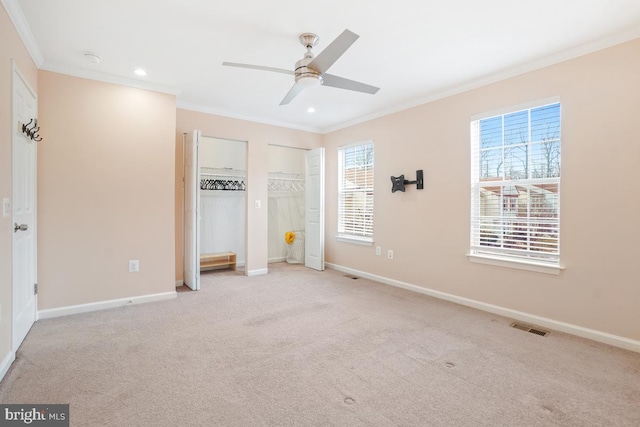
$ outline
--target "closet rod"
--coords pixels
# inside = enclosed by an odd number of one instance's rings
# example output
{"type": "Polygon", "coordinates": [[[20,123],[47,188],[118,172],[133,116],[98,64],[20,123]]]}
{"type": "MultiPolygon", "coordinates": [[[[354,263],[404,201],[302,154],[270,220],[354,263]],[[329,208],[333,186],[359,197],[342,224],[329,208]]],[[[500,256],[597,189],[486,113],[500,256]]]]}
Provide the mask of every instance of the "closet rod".
{"type": "Polygon", "coordinates": [[[219,174],[205,173],[200,173],[201,176],[224,177],[231,178],[245,179],[245,176],[237,175],[219,174]]]}
{"type": "Polygon", "coordinates": [[[303,178],[268,178],[269,181],[292,181],[299,182],[303,182],[306,180],[303,178]]]}

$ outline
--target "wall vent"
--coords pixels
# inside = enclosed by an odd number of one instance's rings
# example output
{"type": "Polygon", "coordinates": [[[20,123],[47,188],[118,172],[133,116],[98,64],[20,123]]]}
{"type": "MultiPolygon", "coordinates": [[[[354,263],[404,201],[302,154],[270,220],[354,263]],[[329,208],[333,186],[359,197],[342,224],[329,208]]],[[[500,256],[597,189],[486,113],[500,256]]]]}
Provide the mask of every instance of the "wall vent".
{"type": "Polygon", "coordinates": [[[530,325],[518,322],[514,322],[512,323],[511,323],[510,327],[528,332],[538,335],[543,336],[547,336],[550,332],[541,329],[530,325]]]}

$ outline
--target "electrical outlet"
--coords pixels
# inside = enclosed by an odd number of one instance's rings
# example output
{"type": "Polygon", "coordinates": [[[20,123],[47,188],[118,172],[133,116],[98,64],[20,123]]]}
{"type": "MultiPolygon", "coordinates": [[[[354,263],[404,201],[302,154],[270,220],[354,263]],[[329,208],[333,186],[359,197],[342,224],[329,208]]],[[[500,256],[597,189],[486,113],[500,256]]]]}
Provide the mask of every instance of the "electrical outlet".
{"type": "Polygon", "coordinates": [[[394,258],[394,254],[393,250],[389,249],[387,253],[387,257],[389,260],[393,260],[394,258]]]}
{"type": "Polygon", "coordinates": [[[139,272],[139,260],[129,260],[129,272],[139,272]]]}
{"type": "Polygon", "coordinates": [[[256,209],[260,209],[261,207],[261,200],[255,200],[255,207],[256,209]]]}
{"type": "Polygon", "coordinates": [[[10,200],[7,198],[3,198],[2,201],[2,207],[3,217],[8,217],[10,214],[10,208],[11,208],[10,204],[10,200]]]}
{"type": "Polygon", "coordinates": [[[382,255],[381,254],[381,246],[376,246],[375,250],[375,254],[378,256],[382,255]]]}

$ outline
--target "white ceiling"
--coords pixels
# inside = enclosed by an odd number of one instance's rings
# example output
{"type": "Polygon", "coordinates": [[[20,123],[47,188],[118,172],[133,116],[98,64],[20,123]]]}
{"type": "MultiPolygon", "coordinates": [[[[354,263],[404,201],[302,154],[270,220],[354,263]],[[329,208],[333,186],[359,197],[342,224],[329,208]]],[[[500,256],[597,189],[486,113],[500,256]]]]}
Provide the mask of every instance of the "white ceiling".
{"type": "Polygon", "coordinates": [[[286,0],[122,0],[96,1],[59,0],[2,0],[40,69],[176,93],[179,107],[324,133],[372,117],[399,110],[629,40],[640,36],[640,0],[545,0],[527,1],[501,0],[327,0],[315,2],[286,0]],[[314,49],[316,55],[346,28],[361,36],[331,68],[329,73],[381,87],[375,96],[325,86],[306,90],[285,107],[278,105],[293,83],[292,75],[221,66],[224,61],[246,63],[293,70],[294,64],[305,52],[297,37],[304,32],[318,33],[321,42],[314,49]],[[103,58],[99,65],[89,64],[83,53],[92,51],[103,58]],[[139,66],[149,73],[144,79],[132,73],[139,66]],[[315,114],[306,113],[309,106],[315,107],[315,114]]]}

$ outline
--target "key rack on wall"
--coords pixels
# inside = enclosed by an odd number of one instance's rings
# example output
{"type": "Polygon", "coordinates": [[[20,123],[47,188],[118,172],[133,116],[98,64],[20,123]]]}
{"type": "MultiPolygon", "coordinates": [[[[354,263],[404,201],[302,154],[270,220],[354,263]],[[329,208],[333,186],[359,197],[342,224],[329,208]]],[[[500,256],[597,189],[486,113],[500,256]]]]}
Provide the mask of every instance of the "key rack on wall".
{"type": "Polygon", "coordinates": [[[40,128],[37,124],[37,119],[34,118],[29,121],[29,123],[25,124],[18,122],[18,125],[22,133],[32,140],[39,142],[43,140],[39,135],[40,128]]]}

